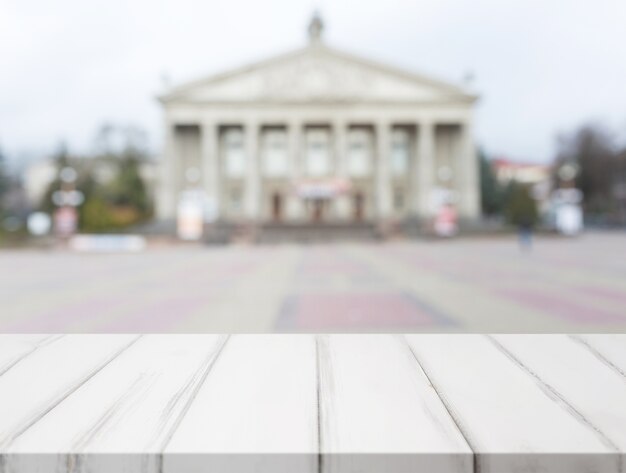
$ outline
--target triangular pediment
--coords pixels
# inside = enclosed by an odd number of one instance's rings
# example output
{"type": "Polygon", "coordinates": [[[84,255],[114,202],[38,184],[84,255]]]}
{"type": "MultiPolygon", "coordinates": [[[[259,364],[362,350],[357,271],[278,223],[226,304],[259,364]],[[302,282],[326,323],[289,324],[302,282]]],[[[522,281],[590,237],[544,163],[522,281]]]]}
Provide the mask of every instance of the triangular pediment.
{"type": "Polygon", "coordinates": [[[211,103],[246,102],[254,103],[273,102],[469,102],[476,98],[458,87],[446,83],[378,64],[320,45],[315,45],[267,61],[181,86],[161,97],[162,102],[211,103]]]}

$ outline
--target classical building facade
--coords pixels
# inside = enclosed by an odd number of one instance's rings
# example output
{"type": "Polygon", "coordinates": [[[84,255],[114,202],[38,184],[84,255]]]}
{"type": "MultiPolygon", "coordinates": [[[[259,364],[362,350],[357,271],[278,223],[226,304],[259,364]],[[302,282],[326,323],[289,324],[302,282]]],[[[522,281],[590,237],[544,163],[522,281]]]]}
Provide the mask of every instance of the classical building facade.
{"type": "Polygon", "coordinates": [[[479,214],[477,164],[472,135],[472,118],[475,96],[456,86],[361,59],[329,47],[322,40],[322,21],[316,16],[309,25],[309,44],[302,49],[246,67],[177,87],[160,97],[165,113],[165,139],[160,190],[158,197],[158,216],[164,219],[174,218],[180,197],[187,189],[202,189],[212,218],[227,222],[334,222],[367,221],[374,222],[424,218],[432,215],[443,200],[453,204],[462,218],[473,219],[479,214]]]}

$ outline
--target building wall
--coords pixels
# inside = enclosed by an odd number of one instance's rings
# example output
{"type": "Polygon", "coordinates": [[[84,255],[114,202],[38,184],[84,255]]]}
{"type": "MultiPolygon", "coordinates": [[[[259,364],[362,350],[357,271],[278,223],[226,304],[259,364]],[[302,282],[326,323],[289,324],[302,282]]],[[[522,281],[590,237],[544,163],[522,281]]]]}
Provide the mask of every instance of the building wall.
{"type": "Polygon", "coordinates": [[[293,192],[293,182],[305,178],[317,179],[336,177],[351,181],[353,192],[333,199],[324,205],[324,220],[351,220],[355,218],[355,194],[359,192],[363,200],[361,217],[366,220],[424,218],[433,212],[430,196],[435,187],[450,187],[456,194],[456,203],[463,218],[478,217],[478,183],[476,157],[471,136],[472,104],[328,104],[211,104],[171,103],[166,106],[166,134],[169,138],[164,154],[158,216],[162,218],[174,218],[177,197],[181,190],[193,185],[187,175],[190,168],[198,170],[202,177],[200,184],[217,203],[220,219],[270,221],[276,217],[275,193],[281,194],[280,219],[291,221],[313,220],[314,205],[296,197],[293,192]],[[288,169],[273,174],[267,170],[269,160],[280,161],[276,148],[281,140],[288,169]],[[324,146],[330,159],[328,166],[311,168],[308,158],[315,155],[324,146]],[[407,146],[405,172],[397,170],[403,142],[407,146]],[[239,169],[239,173],[233,171],[232,160],[239,169]],[[449,169],[447,178],[441,168],[449,169]]]}

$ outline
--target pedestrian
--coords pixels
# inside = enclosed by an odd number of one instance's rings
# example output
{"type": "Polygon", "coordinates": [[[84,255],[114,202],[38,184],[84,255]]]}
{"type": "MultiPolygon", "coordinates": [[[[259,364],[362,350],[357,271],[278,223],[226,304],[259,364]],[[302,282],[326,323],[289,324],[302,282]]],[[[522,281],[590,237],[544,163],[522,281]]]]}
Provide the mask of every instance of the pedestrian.
{"type": "Polygon", "coordinates": [[[520,247],[523,251],[529,251],[532,249],[533,231],[533,221],[529,216],[525,215],[519,219],[518,228],[518,239],[520,247]]]}

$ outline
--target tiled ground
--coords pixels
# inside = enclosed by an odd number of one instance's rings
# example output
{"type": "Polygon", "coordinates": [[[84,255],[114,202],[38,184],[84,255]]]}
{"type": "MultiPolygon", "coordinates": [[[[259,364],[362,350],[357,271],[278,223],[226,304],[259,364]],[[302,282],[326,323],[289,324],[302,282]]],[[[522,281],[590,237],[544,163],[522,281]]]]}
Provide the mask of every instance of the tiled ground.
{"type": "Polygon", "coordinates": [[[64,252],[0,251],[0,332],[226,332],[319,331],[591,332],[626,331],[626,233],[595,233],[573,240],[553,238],[539,239],[531,253],[522,253],[513,239],[501,238],[377,244],[341,244],[321,246],[211,247],[182,247],[155,249],[139,255],[81,255],[64,252]]]}

